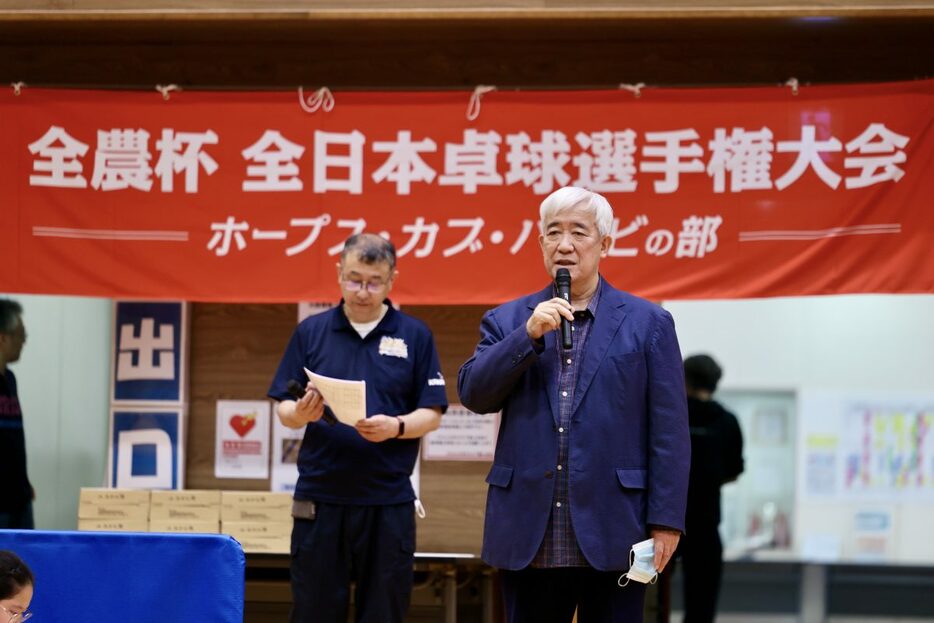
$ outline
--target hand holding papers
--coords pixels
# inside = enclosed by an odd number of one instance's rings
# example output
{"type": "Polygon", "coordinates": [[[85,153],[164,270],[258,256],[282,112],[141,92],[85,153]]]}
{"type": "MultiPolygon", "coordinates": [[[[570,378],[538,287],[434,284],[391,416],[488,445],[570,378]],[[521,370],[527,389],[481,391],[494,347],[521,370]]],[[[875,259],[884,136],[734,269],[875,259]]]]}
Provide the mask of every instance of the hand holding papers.
{"type": "Polygon", "coordinates": [[[366,417],[366,398],[365,381],[351,381],[333,378],[317,374],[305,368],[305,373],[324,398],[327,404],[341,423],[352,426],[358,421],[366,417]]]}

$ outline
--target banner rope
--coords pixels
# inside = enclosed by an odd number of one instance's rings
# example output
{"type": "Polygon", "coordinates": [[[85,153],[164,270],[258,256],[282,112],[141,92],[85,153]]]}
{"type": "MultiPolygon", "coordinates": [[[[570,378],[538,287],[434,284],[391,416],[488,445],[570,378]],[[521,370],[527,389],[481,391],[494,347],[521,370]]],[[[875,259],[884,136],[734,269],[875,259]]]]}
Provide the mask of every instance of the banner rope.
{"type": "Polygon", "coordinates": [[[332,92],[326,86],[320,88],[306,98],[304,94],[303,86],[298,87],[299,102],[303,110],[311,115],[320,109],[325,112],[329,112],[333,109],[335,102],[332,92]]]}
{"type": "Polygon", "coordinates": [[[170,84],[168,85],[156,85],[155,90],[159,92],[162,96],[165,101],[168,101],[170,98],[170,93],[173,91],[182,91],[181,87],[175,84],[170,84]]]}
{"type": "Polygon", "coordinates": [[[473,121],[478,118],[481,110],[481,99],[483,95],[497,90],[496,86],[488,85],[478,85],[475,88],[470,97],[466,113],[466,117],[468,121],[473,121]]]}
{"type": "Polygon", "coordinates": [[[641,98],[641,91],[647,84],[640,82],[635,84],[621,83],[618,89],[632,92],[635,98],[641,98]]]}

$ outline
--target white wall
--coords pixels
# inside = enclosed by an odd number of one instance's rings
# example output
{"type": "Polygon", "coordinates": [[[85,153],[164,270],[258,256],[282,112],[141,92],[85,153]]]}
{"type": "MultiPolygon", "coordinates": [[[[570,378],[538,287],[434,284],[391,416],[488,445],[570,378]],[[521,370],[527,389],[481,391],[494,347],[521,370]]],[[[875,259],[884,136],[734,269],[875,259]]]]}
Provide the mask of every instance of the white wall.
{"type": "Polygon", "coordinates": [[[19,301],[24,307],[23,319],[28,336],[20,361],[10,366],[17,377],[24,416],[29,475],[36,492],[35,512],[37,529],[75,529],[78,493],[81,486],[101,486],[104,480],[109,412],[109,385],[112,305],[110,299],[16,295],[6,295],[19,301]]]}
{"type": "Polygon", "coordinates": [[[808,389],[917,390],[934,389],[934,296],[848,295],[844,296],[721,301],[691,301],[667,302],[663,305],[674,315],[682,351],[685,355],[708,351],[720,362],[725,371],[722,387],[729,389],[808,389]]]}
{"type": "MultiPolygon", "coordinates": [[[[719,301],[665,302],[665,307],[674,315],[683,355],[707,352],[716,358],[725,370],[721,389],[788,390],[834,390],[847,393],[885,392],[889,394],[934,391],[934,295],[903,296],[862,295],[848,296],[719,301]]],[[[917,502],[882,505],[891,512],[894,525],[890,550],[894,561],[934,563],[934,540],[917,537],[930,531],[919,527],[934,525],[934,503],[917,502]]],[[[879,504],[841,503],[799,503],[796,509],[793,537],[800,549],[802,535],[834,534],[841,539],[842,555],[847,557],[855,512],[880,508],[879,504]]]]}

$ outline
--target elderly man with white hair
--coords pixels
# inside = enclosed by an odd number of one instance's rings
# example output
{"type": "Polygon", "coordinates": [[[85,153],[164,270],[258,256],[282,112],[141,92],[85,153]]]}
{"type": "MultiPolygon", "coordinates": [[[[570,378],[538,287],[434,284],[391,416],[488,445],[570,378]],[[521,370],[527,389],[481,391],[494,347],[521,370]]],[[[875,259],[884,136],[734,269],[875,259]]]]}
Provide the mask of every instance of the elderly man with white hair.
{"type": "Polygon", "coordinates": [[[582,188],[568,187],[555,191],[541,203],[540,240],[549,281],[563,269],[571,275],[568,301],[551,282],[543,289],[486,312],[475,353],[461,368],[457,386],[462,403],[477,413],[502,411],[494,461],[486,481],[489,485],[484,529],[483,560],[500,569],[508,622],[570,622],[577,609],[579,622],[642,622],[644,587],[668,563],[684,528],[690,449],[685,389],[680,351],[671,314],[652,303],[614,288],[599,274],[599,265],[611,246],[612,208],[603,196],[582,188]],[[570,349],[558,333],[563,321],[567,321],[570,349]]]}

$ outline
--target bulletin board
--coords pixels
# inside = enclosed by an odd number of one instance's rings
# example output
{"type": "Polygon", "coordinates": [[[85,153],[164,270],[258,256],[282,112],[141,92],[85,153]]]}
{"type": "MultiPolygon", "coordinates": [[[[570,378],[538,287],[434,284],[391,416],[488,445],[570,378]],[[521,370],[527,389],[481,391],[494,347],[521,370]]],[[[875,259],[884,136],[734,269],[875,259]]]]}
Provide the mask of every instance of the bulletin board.
{"type": "Polygon", "coordinates": [[[832,560],[874,560],[897,563],[934,563],[934,540],[915,536],[928,533],[934,515],[934,392],[871,392],[807,391],[799,395],[799,424],[797,444],[797,522],[799,526],[798,547],[804,557],[832,560]]]}

